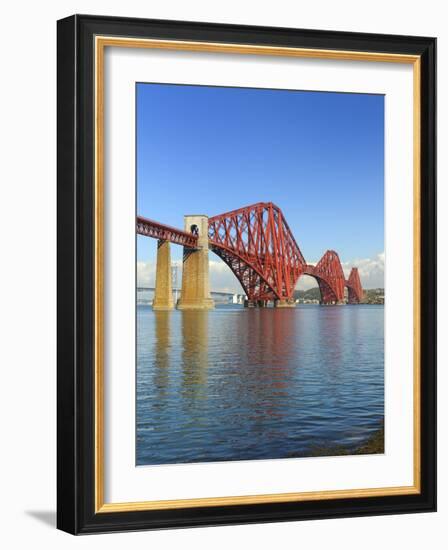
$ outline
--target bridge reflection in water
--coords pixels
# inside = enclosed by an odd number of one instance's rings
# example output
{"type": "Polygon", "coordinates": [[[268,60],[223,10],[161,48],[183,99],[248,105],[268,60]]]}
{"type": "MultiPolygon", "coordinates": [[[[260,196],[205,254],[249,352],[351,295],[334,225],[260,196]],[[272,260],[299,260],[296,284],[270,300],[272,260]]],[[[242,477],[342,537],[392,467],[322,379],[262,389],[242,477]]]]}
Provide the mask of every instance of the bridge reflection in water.
{"type": "Polygon", "coordinates": [[[137,397],[137,465],[312,456],[316,449],[328,449],[328,455],[335,446],[355,448],[376,429],[384,415],[383,306],[361,306],[328,308],[309,306],[286,310],[266,309],[246,309],[236,306],[221,307],[213,311],[152,311],[149,306],[138,306],[137,397]]]}

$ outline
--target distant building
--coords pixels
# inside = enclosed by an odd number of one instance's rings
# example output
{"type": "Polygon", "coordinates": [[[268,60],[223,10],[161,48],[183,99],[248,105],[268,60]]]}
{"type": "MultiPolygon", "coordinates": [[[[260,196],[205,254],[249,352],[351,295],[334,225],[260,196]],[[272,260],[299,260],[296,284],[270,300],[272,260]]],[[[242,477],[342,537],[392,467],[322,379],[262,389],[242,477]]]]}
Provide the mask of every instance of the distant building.
{"type": "Polygon", "coordinates": [[[244,304],[245,296],[241,294],[234,294],[229,298],[230,303],[234,304],[238,304],[240,305],[244,304]]]}

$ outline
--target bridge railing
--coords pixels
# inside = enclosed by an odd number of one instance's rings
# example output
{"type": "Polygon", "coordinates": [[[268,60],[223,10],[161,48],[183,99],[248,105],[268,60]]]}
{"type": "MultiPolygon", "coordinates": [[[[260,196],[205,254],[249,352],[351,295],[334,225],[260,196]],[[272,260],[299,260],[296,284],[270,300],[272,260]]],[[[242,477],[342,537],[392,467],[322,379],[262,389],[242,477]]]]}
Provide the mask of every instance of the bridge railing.
{"type": "MultiPolygon", "coordinates": [[[[334,250],[327,250],[316,266],[307,264],[287,223],[280,208],[272,203],[259,203],[243,208],[208,218],[208,245],[233,271],[250,300],[291,300],[298,280],[302,275],[310,275],[318,279],[319,287],[328,294],[321,299],[326,303],[341,303],[344,298],[344,286],[349,289],[349,303],[361,302],[363,295],[362,285],[357,269],[353,268],[347,281],[338,255],[334,250]]],[[[191,233],[139,216],[136,221],[138,234],[181,245],[194,250],[200,247],[198,234],[191,233]]],[[[184,258],[191,257],[184,254],[184,258]]]]}
{"type": "Polygon", "coordinates": [[[141,216],[137,216],[136,223],[136,232],[141,235],[158,239],[159,240],[167,241],[187,247],[192,248],[197,248],[198,242],[198,236],[181,230],[155,221],[141,216]]]}

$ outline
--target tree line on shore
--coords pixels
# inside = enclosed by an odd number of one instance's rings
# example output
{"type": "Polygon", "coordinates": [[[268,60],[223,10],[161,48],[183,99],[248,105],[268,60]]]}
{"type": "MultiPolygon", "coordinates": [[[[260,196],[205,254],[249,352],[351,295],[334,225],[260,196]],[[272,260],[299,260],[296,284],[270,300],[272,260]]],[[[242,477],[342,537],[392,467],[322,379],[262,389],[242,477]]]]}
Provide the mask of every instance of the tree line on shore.
{"type": "MultiPolygon", "coordinates": [[[[384,288],[377,288],[375,289],[364,289],[364,297],[361,303],[368,304],[384,304],[384,288]]],[[[320,300],[320,292],[317,286],[307,290],[295,290],[294,295],[294,300],[305,301],[309,301],[311,302],[320,300]]]]}

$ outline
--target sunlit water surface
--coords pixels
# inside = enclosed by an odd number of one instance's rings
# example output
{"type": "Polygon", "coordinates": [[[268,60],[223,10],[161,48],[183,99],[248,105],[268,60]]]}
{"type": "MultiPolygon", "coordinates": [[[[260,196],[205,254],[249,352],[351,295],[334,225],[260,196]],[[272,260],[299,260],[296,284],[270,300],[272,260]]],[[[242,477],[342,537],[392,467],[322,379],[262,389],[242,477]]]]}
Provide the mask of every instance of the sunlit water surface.
{"type": "Polygon", "coordinates": [[[209,312],[153,312],[149,306],[137,306],[137,438],[136,453],[137,465],[279,458],[313,455],[317,449],[341,446],[353,450],[378,428],[384,414],[384,306],[361,305],[328,307],[303,305],[293,309],[245,309],[239,306],[223,306],[209,312]]]}

